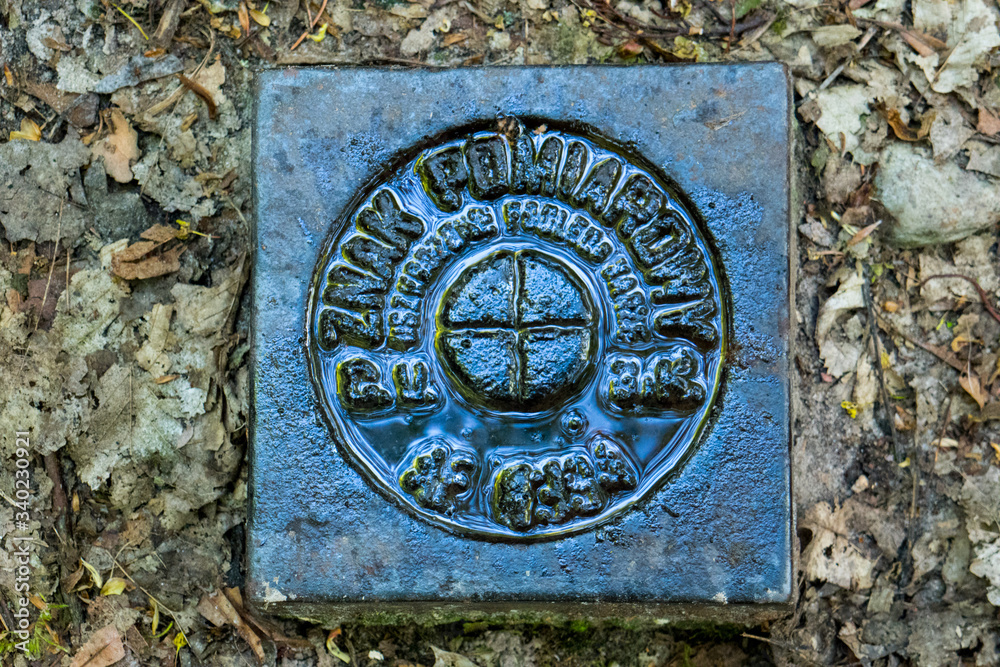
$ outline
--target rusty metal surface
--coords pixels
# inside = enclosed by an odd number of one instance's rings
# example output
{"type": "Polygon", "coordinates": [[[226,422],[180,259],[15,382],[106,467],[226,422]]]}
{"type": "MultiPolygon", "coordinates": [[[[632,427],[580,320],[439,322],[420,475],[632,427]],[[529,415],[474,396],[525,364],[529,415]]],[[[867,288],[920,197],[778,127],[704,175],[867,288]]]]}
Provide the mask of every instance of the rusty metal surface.
{"type": "Polygon", "coordinates": [[[787,76],[779,64],[729,66],[496,68],[439,72],[359,69],[266,71],[259,76],[254,156],[256,211],[248,595],[270,611],[322,617],[406,609],[418,601],[423,616],[445,608],[452,617],[501,612],[529,604],[548,613],[676,615],[725,618],[777,609],[791,594],[788,197],[789,111],[787,76]],[[639,328],[631,327],[589,266],[620,256],[640,279],[656,269],[620,216],[608,219],[618,197],[601,189],[600,164],[620,167],[613,177],[646,174],[669,196],[674,236],[687,238],[692,279],[645,290],[639,328]],[[431,287],[396,296],[432,302],[426,330],[359,326],[370,307],[342,288],[342,267],[392,279],[430,225],[467,224],[471,203],[489,202],[497,229],[481,235],[431,287]],[[547,136],[590,152],[573,194],[544,186],[490,181],[491,155],[512,156],[518,140],[538,155],[547,136]],[[527,197],[545,195],[611,231],[606,247],[562,248],[552,234],[536,239],[518,219],[527,197]],[[470,313],[480,272],[502,286],[504,271],[560,284],[558,322],[512,277],[511,317],[470,313]],[[491,369],[465,350],[504,339],[514,355],[498,386],[477,380],[491,369]],[[646,365],[647,391],[608,393],[610,368],[625,368],[646,365]],[[458,189],[430,159],[456,145],[471,166],[458,189]],[[377,231],[361,246],[350,230],[393,217],[406,238],[377,231]],[[703,303],[700,320],[681,325],[673,309],[703,303]],[[579,357],[538,381],[526,370],[579,357]],[[491,137],[506,137],[511,150],[491,153],[491,137]],[[572,478],[575,495],[551,485],[572,478]]]}

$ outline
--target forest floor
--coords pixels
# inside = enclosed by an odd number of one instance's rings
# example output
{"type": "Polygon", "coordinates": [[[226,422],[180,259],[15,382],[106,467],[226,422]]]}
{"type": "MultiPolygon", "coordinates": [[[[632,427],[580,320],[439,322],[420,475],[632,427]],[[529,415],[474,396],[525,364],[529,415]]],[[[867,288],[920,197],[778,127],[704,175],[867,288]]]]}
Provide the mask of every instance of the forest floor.
{"type": "Polygon", "coordinates": [[[626,0],[270,0],[0,0],[0,355],[0,552],[0,654],[4,664],[89,667],[112,665],[551,665],[1000,665],[1000,286],[996,223],[1000,215],[1000,38],[996,0],[667,0],[635,4],[626,0]],[[323,64],[439,67],[587,63],[729,62],[774,59],[788,64],[795,86],[798,259],[794,468],[800,555],[795,609],[787,618],[757,628],[633,629],[576,623],[566,627],[470,624],[326,628],[253,614],[240,600],[246,495],[248,219],[252,218],[249,165],[252,74],[260,67],[323,64]],[[15,633],[25,573],[31,597],[27,646],[15,633]],[[17,481],[30,479],[28,499],[17,481]]]}

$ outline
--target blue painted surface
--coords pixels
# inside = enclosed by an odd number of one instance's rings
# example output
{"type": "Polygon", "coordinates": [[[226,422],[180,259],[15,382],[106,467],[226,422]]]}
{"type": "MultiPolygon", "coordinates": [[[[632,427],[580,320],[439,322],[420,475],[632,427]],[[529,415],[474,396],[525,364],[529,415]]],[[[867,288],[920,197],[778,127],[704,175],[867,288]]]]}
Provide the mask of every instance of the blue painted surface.
{"type": "Polygon", "coordinates": [[[635,603],[642,610],[652,604],[783,603],[792,588],[789,363],[789,106],[787,74],[779,64],[725,66],[520,68],[469,69],[437,72],[363,69],[266,71],[259,74],[254,149],[256,212],[251,442],[251,497],[248,542],[248,596],[257,604],[286,597],[275,609],[310,612],[347,603],[426,602],[498,608],[528,601],[635,603]],[[536,543],[495,542],[456,535],[411,516],[370,486],[333,441],[308,376],[305,341],[308,288],[323,240],[357,195],[398,154],[457,125],[493,120],[497,114],[578,121],[638,152],[688,196],[718,254],[732,297],[730,361],[710,424],[680,472],[619,519],[578,535],[536,543]]]}

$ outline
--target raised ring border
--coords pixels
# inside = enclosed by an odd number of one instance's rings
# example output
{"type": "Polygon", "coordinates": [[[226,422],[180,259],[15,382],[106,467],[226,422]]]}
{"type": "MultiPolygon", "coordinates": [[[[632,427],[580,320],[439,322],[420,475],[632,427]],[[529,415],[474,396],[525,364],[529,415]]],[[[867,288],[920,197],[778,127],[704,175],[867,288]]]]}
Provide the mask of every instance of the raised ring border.
{"type": "MultiPolygon", "coordinates": [[[[577,136],[590,141],[636,167],[652,179],[669,197],[677,202],[698,243],[707,246],[706,264],[715,294],[711,297],[719,309],[721,359],[714,374],[706,377],[708,393],[705,400],[706,408],[697,409],[705,415],[691,427],[684,427],[690,432],[671,450],[658,454],[647,467],[637,488],[611,504],[601,513],[564,525],[552,526],[544,530],[520,534],[500,529],[488,530],[466,526],[451,518],[421,507],[400,490],[388,488],[382,471],[368,450],[372,445],[358,446],[349,442],[348,425],[342,422],[346,419],[331,403],[333,399],[321,385],[314,340],[315,316],[323,274],[329,266],[327,250],[334,250],[352,219],[372,195],[392,181],[394,175],[424,153],[466,137],[484,133],[489,123],[477,122],[449,128],[438,134],[426,136],[412,146],[402,148],[365,184],[331,223],[321,245],[320,258],[312,272],[304,322],[309,372],[325,422],[329,428],[339,453],[355,463],[375,489],[388,501],[431,524],[467,538],[524,542],[557,539],[604,524],[629,511],[679,472],[713,420],[713,412],[725,385],[727,371],[726,354],[732,332],[731,312],[732,304],[725,278],[725,266],[716,252],[709,232],[681,188],[646,158],[583,124],[527,116],[517,118],[527,127],[545,125],[569,137],[577,136]]],[[[492,246],[488,244],[470,249],[472,255],[484,254],[492,246]]],[[[606,355],[608,342],[600,341],[599,347],[606,355]]],[[[508,239],[501,235],[498,240],[504,245],[508,239]]],[[[450,266],[439,279],[454,269],[450,266]]],[[[604,229],[614,234],[613,227],[604,229]]]]}

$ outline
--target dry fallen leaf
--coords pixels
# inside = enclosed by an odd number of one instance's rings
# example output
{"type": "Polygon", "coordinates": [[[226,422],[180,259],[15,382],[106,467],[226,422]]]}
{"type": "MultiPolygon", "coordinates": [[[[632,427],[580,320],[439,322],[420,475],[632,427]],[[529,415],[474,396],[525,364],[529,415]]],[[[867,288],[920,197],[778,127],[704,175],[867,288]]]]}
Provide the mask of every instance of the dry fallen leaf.
{"type": "Polygon", "coordinates": [[[434,667],[477,667],[477,665],[468,658],[460,654],[443,650],[432,645],[431,647],[434,653],[435,659],[434,667]]]}
{"type": "Polygon", "coordinates": [[[117,254],[112,256],[112,270],[114,274],[126,280],[137,280],[161,276],[180,270],[180,256],[187,249],[183,246],[177,246],[158,254],[149,256],[134,262],[122,261],[117,254]]]}
{"type": "Polygon", "coordinates": [[[216,591],[211,594],[207,594],[202,597],[197,606],[197,610],[214,625],[218,627],[231,624],[250,646],[258,660],[263,664],[266,658],[261,640],[251,627],[247,625],[228,598],[220,591],[216,591]]]}
{"type": "Polygon", "coordinates": [[[20,126],[20,131],[11,131],[9,135],[10,140],[20,139],[38,142],[41,138],[41,129],[35,122],[27,118],[22,118],[20,126]]]}
{"type": "Polygon", "coordinates": [[[959,352],[963,346],[967,345],[974,342],[979,342],[963,334],[959,334],[952,340],[951,344],[951,348],[953,352],[959,352]]]}
{"type": "Polygon", "coordinates": [[[984,107],[980,107],[978,116],[977,131],[988,136],[994,136],[1000,133],[1000,119],[988,109],[984,107]]]}
{"type": "Polygon", "coordinates": [[[111,624],[96,631],[77,653],[70,664],[70,667],[107,667],[125,657],[125,652],[121,637],[115,625],[111,624]]]}
{"type": "Polygon", "coordinates": [[[131,166],[141,156],[137,144],[138,136],[136,132],[131,126],[119,108],[113,108],[104,114],[107,121],[112,129],[111,133],[102,140],[95,143],[91,148],[94,158],[103,157],[106,173],[120,183],[128,183],[134,178],[131,166]]]}
{"type": "Polygon", "coordinates": [[[144,239],[112,254],[111,267],[114,274],[127,280],[144,279],[167,274],[180,269],[179,258],[186,248],[182,246],[177,246],[156,255],[149,254],[164,244],[177,238],[177,232],[171,226],[157,224],[142,232],[140,236],[144,239]]]}
{"type": "Polygon", "coordinates": [[[22,303],[23,303],[20,293],[15,289],[11,288],[6,291],[6,299],[7,307],[14,313],[21,312],[22,303]]]}
{"type": "Polygon", "coordinates": [[[351,660],[349,655],[339,648],[336,641],[342,633],[342,629],[338,627],[330,631],[326,639],[325,646],[328,652],[342,662],[346,664],[350,664],[351,660]]]}
{"type": "Polygon", "coordinates": [[[101,589],[100,595],[105,596],[119,595],[123,593],[127,585],[127,580],[116,577],[107,581],[101,589]]]}
{"type": "Polygon", "coordinates": [[[230,619],[219,607],[214,601],[218,595],[217,592],[211,595],[207,594],[202,596],[196,608],[200,614],[216,627],[222,627],[230,623],[230,619]]]}
{"type": "Polygon", "coordinates": [[[92,93],[78,94],[67,93],[58,89],[56,84],[29,81],[24,83],[23,90],[30,95],[37,98],[60,114],[66,114],[66,119],[73,125],[77,127],[88,127],[96,123],[99,100],[97,95],[92,93]]]}
{"type": "Polygon", "coordinates": [[[250,29],[249,22],[249,15],[247,6],[245,2],[241,2],[238,7],[238,19],[243,33],[248,34],[250,29]]]}
{"type": "Polygon", "coordinates": [[[66,593],[70,593],[76,590],[79,583],[86,571],[82,564],[81,564],[76,571],[64,577],[61,582],[61,588],[66,593]]]}
{"type": "Polygon", "coordinates": [[[907,124],[902,121],[900,113],[897,109],[888,108],[884,110],[884,114],[888,123],[892,129],[896,137],[904,141],[913,142],[919,141],[929,134],[934,117],[932,114],[928,114],[921,118],[921,125],[919,129],[915,130],[911,129],[907,124]]]}
{"type": "Polygon", "coordinates": [[[880,220],[867,226],[860,230],[848,241],[847,246],[851,246],[855,245],[863,240],[873,233],[883,222],[880,220]]]}
{"type": "Polygon", "coordinates": [[[91,564],[81,558],[80,561],[83,566],[90,574],[94,586],[99,589],[103,587],[103,580],[98,570],[91,564]]]}
{"type": "Polygon", "coordinates": [[[981,384],[979,377],[974,373],[970,374],[963,374],[959,380],[961,387],[976,401],[981,411],[985,405],[988,397],[983,390],[981,384]]]}
{"type": "Polygon", "coordinates": [[[269,16],[262,11],[254,9],[249,9],[249,16],[258,24],[263,27],[268,27],[271,21],[269,16]]]}
{"type": "Polygon", "coordinates": [[[620,57],[628,59],[629,58],[634,58],[640,55],[644,49],[643,45],[634,40],[630,40],[625,42],[618,47],[618,52],[620,57]]]}
{"type": "Polygon", "coordinates": [[[151,607],[153,612],[151,622],[151,630],[154,636],[158,633],[159,619],[160,619],[159,612],[159,606],[154,598],[150,597],[149,599],[151,607]]]}

